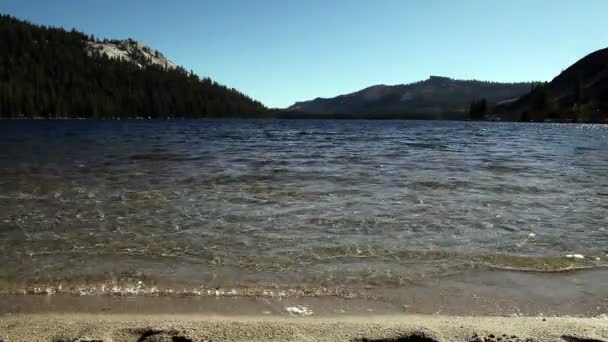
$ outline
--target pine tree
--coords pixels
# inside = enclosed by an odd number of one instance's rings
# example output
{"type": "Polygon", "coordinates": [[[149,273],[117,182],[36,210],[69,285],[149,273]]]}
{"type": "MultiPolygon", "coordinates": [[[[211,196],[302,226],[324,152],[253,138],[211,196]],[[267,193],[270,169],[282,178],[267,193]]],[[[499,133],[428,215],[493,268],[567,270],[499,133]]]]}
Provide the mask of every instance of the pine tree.
{"type": "Polygon", "coordinates": [[[485,116],[487,109],[487,103],[486,99],[482,99],[478,101],[473,101],[470,106],[469,112],[471,120],[477,120],[481,119],[485,116]]]}

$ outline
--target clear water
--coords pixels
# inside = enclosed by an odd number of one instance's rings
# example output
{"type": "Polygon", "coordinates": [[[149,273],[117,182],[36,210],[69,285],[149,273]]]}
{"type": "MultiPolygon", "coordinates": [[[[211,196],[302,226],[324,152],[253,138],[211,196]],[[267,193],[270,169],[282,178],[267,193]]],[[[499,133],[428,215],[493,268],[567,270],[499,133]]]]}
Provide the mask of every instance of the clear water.
{"type": "Polygon", "coordinates": [[[177,291],[202,288],[204,293],[263,294],[270,290],[291,294],[348,296],[372,288],[397,288],[475,269],[555,272],[576,268],[601,268],[608,262],[608,125],[581,125],[399,121],[355,121],[206,120],[200,121],[0,121],[0,290],[96,293],[111,291],[177,291]],[[566,256],[582,253],[583,259],[566,256]]]}

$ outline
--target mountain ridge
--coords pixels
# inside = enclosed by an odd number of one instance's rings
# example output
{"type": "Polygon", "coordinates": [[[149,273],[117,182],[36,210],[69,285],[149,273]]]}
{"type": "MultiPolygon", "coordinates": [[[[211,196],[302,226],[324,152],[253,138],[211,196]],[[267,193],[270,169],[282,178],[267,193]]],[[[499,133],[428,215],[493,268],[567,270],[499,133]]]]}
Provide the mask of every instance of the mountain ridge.
{"type": "Polygon", "coordinates": [[[472,101],[484,98],[493,103],[518,98],[529,92],[532,86],[532,82],[507,83],[473,80],[459,80],[448,77],[432,75],[428,79],[408,84],[388,85],[379,84],[370,86],[354,92],[329,98],[318,98],[308,101],[299,101],[285,110],[289,111],[304,112],[320,114],[353,113],[373,112],[384,114],[396,113],[433,114],[453,112],[466,113],[472,101]]]}

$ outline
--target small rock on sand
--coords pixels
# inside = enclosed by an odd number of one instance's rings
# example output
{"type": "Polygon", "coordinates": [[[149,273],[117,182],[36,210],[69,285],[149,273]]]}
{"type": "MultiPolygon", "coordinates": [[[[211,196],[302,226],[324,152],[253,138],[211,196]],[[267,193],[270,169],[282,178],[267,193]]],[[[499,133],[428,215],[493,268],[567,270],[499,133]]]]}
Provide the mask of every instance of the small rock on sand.
{"type": "Polygon", "coordinates": [[[586,258],[583,256],[585,255],[579,254],[570,254],[566,255],[567,258],[582,259],[586,258]]]}
{"type": "Polygon", "coordinates": [[[292,316],[309,316],[313,314],[312,310],[305,306],[299,305],[298,306],[288,307],[286,307],[286,311],[292,316]]]}

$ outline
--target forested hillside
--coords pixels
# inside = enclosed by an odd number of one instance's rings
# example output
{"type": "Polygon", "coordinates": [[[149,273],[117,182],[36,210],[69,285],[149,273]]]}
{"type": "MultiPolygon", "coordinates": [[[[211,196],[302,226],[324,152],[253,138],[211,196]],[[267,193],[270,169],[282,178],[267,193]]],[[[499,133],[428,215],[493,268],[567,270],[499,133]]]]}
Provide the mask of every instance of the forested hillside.
{"type": "Polygon", "coordinates": [[[80,32],[34,25],[3,14],[0,18],[0,117],[76,117],[99,118],[126,117],[164,117],[255,116],[266,113],[266,108],[260,103],[235,90],[219,84],[208,78],[202,78],[180,67],[170,68],[152,63],[144,65],[110,57],[100,52],[87,49],[92,37],[80,32]]]}
{"type": "Polygon", "coordinates": [[[608,47],[594,52],[584,57],[562,72],[550,82],[536,85],[532,91],[517,101],[498,107],[496,113],[505,120],[536,121],[589,122],[608,123],[608,47]]]}

